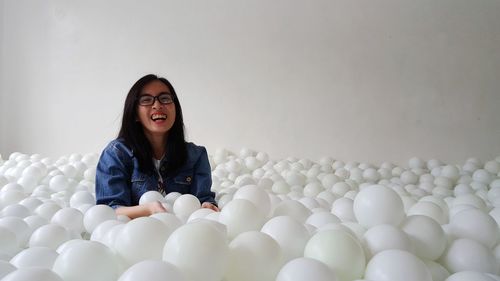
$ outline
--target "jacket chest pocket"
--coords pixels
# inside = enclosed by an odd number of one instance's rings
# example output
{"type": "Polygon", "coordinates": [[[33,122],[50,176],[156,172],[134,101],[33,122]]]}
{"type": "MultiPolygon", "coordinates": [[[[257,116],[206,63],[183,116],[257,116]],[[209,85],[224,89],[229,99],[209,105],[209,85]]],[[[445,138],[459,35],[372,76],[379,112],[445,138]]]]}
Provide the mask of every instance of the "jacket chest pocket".
{"type": "Polygon", "coordinates": [[[178,192],[182,194],[190,193],[191,187],[193,180],[193,172],[192,170],[188,170],[186,171],[182,171],[178,174],[172,177],[168,183],[167,190],[168,188],[167,192],[178,192]]]}
{"type": "Polygon", "coordinates": [[[138,200],[143,193],[147,191],[147,186],[146,184],[147,180],[146,175],[137,171],[134,171],[131,178],[131,195],[133,199],[134,200],[138,200]]]}

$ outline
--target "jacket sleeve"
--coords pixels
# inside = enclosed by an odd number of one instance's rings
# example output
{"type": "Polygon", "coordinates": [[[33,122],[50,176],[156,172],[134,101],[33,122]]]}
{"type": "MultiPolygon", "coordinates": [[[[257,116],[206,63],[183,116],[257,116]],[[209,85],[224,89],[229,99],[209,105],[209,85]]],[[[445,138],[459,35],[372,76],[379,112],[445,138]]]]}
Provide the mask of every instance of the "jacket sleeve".
{"type": "Polygon", "coordinates": [[[215,199],[215,193],[211,191],[212,180],[211,177],[211,170],[206,149],[203,147],[201,147],[202,151],[201,150],[200,156],[194,166],[194,177],[191,189],[191,194],[195,195],[199,199],[200,203],[208,202],[213,204],[217,206],[215,199]]]}
{"type": "Polygon", "coordinates": [[[130,185],[131,171],[127,166],[127,157],[124,152],[119,149],[116,144],[111,144],[102,153],[97,166],[96,171],[95,192],[96,190],[96,204],[105,204],[115,208],[121,206],[131,206],[131,194],[130,185]]]}

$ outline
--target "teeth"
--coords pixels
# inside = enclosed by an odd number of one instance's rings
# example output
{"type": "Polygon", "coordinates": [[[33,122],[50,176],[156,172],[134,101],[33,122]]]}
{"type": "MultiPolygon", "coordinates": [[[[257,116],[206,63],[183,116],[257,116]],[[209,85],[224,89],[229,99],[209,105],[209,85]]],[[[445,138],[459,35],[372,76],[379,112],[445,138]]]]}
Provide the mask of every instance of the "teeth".
{"type": "Polygon", "coordinates": [[[153,114],[151,117],[152,120],[165,119],[168,117],[164,114],[153,114]]]}

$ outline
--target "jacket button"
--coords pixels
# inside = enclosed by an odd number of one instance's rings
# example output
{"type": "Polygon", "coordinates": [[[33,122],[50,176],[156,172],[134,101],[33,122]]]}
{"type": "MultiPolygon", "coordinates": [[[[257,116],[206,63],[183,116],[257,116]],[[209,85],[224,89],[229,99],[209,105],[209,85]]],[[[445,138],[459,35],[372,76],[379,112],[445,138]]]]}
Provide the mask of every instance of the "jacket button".
{"type": "Polygon", "coordinates": [[[187,178],[186,176],[186,181],[188,182],[192,182],[190,181],[192,180],[190,176],[188,176],[187,178]]]}

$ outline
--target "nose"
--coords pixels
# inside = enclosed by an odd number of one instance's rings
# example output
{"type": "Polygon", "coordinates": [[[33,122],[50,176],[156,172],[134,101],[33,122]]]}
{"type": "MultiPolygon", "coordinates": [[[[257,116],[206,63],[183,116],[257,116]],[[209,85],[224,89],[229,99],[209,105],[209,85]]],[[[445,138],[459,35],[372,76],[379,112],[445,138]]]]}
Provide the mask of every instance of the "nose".
{"type": "Polygon", "coordinates": [[[154,102],[152,106],[153,109],[157,109],[162,108],[163,104],[162,105],[157,97],[155,97],[154,102]]]}

